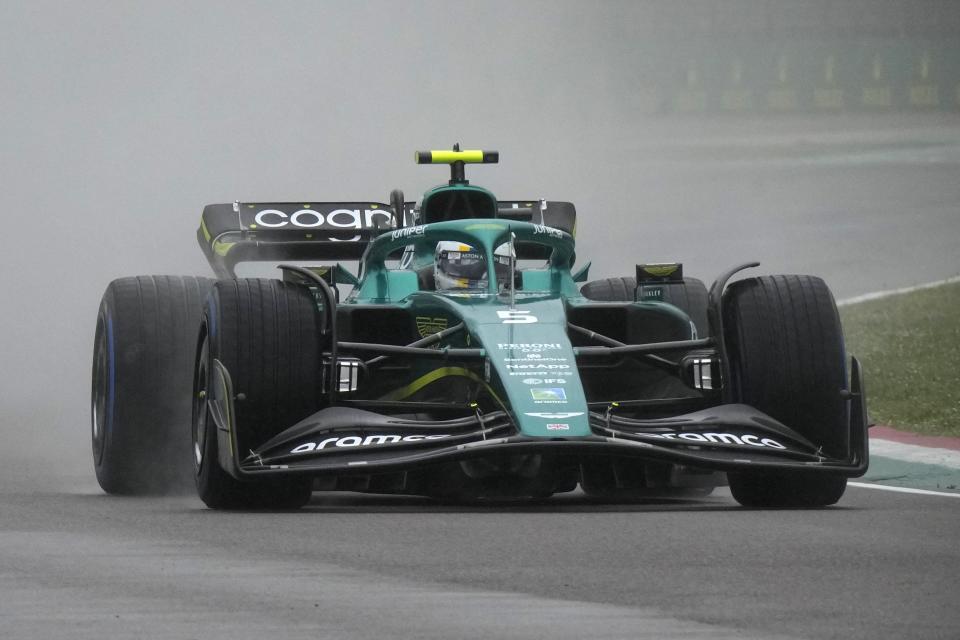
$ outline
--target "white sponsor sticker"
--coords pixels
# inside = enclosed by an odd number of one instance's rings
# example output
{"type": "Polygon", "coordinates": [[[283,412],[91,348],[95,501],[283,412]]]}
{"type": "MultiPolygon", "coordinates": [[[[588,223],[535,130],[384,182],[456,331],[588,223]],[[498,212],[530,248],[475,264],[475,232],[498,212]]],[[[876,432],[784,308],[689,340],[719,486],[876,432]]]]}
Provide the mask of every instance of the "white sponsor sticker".
{"type": "MultiPolygon", "coordinates": [[[[505,350],[525,352],[539,352],[547,350],[557,350],[562,348],[561,343],[498,343],[498,349],[505,350]]],[[[498,314],[503,313],[509,313],[498,311],[498,314]]]]}
{"type": "Polygon", "coordinates": [[[388,435],[348,436],[328,438],[319,442],[305,442],[292,449],[290,453],[294,454],[307,453],[323,450],[328,448],[346,448],[374,446],[404,442],[414,442],[426,440],[435,440],[449,437],[449,434],[420,435],[416,434],[403,436],[392,434],[388,435]]]}
{"type": "Polygon", "coordinates": [[[403,238],[407,238],[424,235],[424,225],[417,225],[419,226],[407,227],[395,230],[391,234],[391,239],[395,240],[403,238]]]}
{"type": "Polygon", "coordinates": [[[379,209],[337,209],[324,214],[309,208],[303,208],[289,215],[277,209],[265,209],[258,212],[254,217],[254,221],[257,226],[267,228],[281,228],[289,226],[307,229],[314,229],[325,225],[329,227],[351,229],[371,228],[375,226],[374,217],[382,217],[390,225],[394,220],[389,212],[379,209]]]}
{"type": "Polygon", "coordinates": [[[507,364],[506,369],[519,370],[517,369],[542,371],[551,370],[563,370],[570,369],[570,365],[566,364],[548,364],[541,362],[536,362],[532,363],[523,363],[507,364]]]}
{"type": "Polygon", "coordinates": [[[539,418],[557,420],[567,419],[584,415],[584,412],[526,412],[525,415],[539,418]]]}
{"type": "Polygon", "coordinates": [[[729,433],[707,433],[686,432],[682,433],[669,433],[643,434],[650,436],[672,440],[682,440],[701,443],[745,445],[760,447],[774,448],[783,450],[788,448],[775,440],[750,434],[737,435],[729,433]]]}
{"type": "Polygon", "coordinates": [[[519,376],[542,375],[565,376],[571,376],[575,373],[571,371],[538,371],[522,370],[520,371],[512,371],[507,374],[510,376],[519,376]]]}
{"type": "Polygon", "coordinates": [[[551,237],[559,239],[563,237],[563,232],[560,230],[549,226],[543,225],[534,225],[534,234],[539,235],[547,235],[551,237]]]}

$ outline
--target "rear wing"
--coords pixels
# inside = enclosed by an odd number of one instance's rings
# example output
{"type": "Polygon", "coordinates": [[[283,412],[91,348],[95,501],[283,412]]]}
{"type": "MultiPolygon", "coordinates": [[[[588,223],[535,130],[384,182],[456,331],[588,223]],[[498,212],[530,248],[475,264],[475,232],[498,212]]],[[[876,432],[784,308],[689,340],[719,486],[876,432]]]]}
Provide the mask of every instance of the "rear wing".
{"type": "Polygon", "coordinates": [[[236,265],[242,262],[292,260],[296,261],[355,260],[360,258],[368,242],[382,231],[396,227],[396,217],[390,205],[376,202],[238,203],[230,204],[212,204],[204,207],[197,240],[217,276],[221,278],[233,278],[236,265]]]}
{"type": "MultiPolygon", "coordinates": [[[[360,260],[369,241],[385,231],[415,223],[418,217],[414,202],[403,202],[404,210],[399,216],[391,204],[375,202],[235,203],[211,204],[204,207],[197,235],[200,246],[218,279],[235,277],[235,266],[243,262],[317,261],[360,260]]],[[[576,212],[573,204],[566,202],[530,200],[526,201],[498,201],[497,218],[522,220],[557,228],[574,235],[576,225],[576,212]]]]}

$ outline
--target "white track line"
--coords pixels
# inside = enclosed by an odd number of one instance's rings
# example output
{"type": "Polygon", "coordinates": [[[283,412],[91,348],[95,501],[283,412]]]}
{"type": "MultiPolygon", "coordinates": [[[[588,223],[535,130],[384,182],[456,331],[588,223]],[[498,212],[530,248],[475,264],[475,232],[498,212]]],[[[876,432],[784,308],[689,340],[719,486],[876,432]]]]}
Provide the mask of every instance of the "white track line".
{"type": "Polygon", "coordinates": [[[910,293],[915,291],[933,288],[953,283],[960,282],[960,275],[943,280],[907,287],[865,294],[837,301],[837,306],[845,306],[884,298],[896,295],[910,293]]]}
{"type": "Polygon", "coordinates": [[[956,498],[960,498],[960,493],[952,493],[910,488],[883,485],[870,483],[852,482],[848,482],[848,486],[859,488],[874,489],[895,492],[956,498]]]}

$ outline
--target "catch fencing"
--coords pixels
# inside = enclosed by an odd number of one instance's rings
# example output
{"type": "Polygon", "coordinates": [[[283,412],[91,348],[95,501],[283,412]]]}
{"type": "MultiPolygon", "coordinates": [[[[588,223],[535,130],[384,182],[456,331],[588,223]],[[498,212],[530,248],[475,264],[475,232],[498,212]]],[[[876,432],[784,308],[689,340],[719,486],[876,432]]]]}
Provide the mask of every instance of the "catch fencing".
{"type": "Polygon", "coordinates": [[[627,58],[635,75],[621,80],[634,87],[634,106],[647,112],[716,113],[823,111],[960,110],[960,0],[686,0],[678,2],[647,2],[622,4],[616,41],[624,44],[614,55],[627,58]]]}

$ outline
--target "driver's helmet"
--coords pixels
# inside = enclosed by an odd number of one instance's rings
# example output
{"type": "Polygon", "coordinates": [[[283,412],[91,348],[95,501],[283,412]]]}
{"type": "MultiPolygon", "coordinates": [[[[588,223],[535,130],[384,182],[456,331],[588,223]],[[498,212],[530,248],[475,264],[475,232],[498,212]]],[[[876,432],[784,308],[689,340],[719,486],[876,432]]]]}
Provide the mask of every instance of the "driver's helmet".
{"type": "MultiPolygon", "coordinates": [[[[456,241],[441,241],[436,245],[434,271],[436,289],[441,291],[449,290],[486,289],[488,280],[486,260],[482,250],[456,241]]],[[[511,255],[509,243],[504,243],[494,251],[494,266],[498,284],[503,287],[509,280],[510,276],[511,255]]]]}

